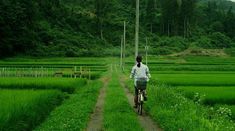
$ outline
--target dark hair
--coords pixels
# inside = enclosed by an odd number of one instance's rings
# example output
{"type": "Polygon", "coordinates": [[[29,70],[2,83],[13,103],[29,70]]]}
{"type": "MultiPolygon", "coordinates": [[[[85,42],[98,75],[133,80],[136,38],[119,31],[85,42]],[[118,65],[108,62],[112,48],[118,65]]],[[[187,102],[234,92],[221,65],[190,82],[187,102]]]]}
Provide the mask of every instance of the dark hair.
{"type": "Polygon", "coordinates": [[[137,67],[140,67],[141,65],[142,60],[142,56],[137,56],[136,59],[137,63],[137,67]]]}

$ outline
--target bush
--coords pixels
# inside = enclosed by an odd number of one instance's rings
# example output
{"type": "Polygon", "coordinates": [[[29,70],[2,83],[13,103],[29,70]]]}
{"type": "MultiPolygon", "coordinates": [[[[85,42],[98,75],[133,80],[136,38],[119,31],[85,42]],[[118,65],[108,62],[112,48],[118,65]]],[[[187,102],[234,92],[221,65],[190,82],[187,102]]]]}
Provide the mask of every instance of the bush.
{"type": "Polygon", "coordinates": [[[196,45],[203,48],[209,48],[209,49],[214,47],[211,45],[211,39],[209,37],[205,36],[201,36],[196,42],[196,45]]]}
{"type": "Polygon", "coordinates": [[[152,48],[150,48],[150,53],[156,54],[159,55],[166,55],[171,54],[173,53],[182,51],[188,48],[188,45],[185,39],[181,37],[163,37],[154,45],[153,43],[152,46],[151,44],[152,48]]]}
{"type": "Polygon", "coordinates": [[[228,55],[233,56],[235,57],[235,48],[228,48],[230,49],[225,49],[225,51],[228,55]]]}
{"type": "Polygon", "coordinates": [[[197,40],[196,41],[196,45],[200,47],[208,49],[212,49],[216,48],[219,49],[226,48],[230,48],[232,45],[232,40],[227,36],[222,33],[218,32],[215,32],[208,36],[202,36],[197,40]]]}
{"type": "Polygon", "coordinates": [[[210,36],[211,42],[212,47],[217,48],[230,48],[232,44],[232,43],[231,39],[227,36],[219,32],[214,32],[216,33],[212,33],[210,36]]]}

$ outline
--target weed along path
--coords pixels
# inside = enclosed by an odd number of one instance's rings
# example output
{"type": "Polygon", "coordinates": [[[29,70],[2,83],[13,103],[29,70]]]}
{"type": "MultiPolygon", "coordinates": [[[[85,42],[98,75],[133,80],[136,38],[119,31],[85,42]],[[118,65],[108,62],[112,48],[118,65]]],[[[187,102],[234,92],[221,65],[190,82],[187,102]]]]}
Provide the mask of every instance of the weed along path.
{"type": "Polygon", "coordinates": [[[103,121],[103,117],[104,103],[106,95],[106,89],[108,85],[110,78],[106,77],[102,78],[102,80],[103,84],[105,85],[101,88],[100,93],[98,97],[97,101],[93,114],[91,114],[91,117],[86,130],[89,131],[101,131],[102,129],[103,121]]]}
{"type": "MultiPolygon", "coordinates": [[[[161,127],[160,129],[159,127],[150,117],[150,115],[149,117],[143,109],[143,113],[142,115],[138,115],[138,119],[141,125],[144,129],[146,131],[162,131],[161,127]]],[[[133,107],[134,105],[134,100],[133,102],[134,98],[133,93],[130,92],[129,89],[126,88],[125,80],[122,77],[120,80],[120,83],[124,89],[126,95],[128,99],[129,104],[133,107]]],[[[136,109],[135,111],[137,112],[136,109]]]]}

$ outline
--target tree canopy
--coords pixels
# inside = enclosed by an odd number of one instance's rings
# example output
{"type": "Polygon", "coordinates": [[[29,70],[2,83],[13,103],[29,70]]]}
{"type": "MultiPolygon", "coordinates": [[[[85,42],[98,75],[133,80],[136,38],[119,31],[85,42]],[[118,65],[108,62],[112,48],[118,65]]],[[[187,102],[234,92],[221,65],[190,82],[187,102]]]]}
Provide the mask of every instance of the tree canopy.
{"type": "MultiPolygon", "coordinates": [[[[120,37],[123,32],[123,21],[127,21],[127,46],[132,47],[134,43],[135,19],[135,0],[39,0],[0,0],[0,56],[5,57],[18,55],[37,56],[95,56],[112,55],[116,53],[120,42],[120,37]]],[[[159,54],[163,49],[170,53],[183,50],[190,46],[191,43],[196,43],[197,46],[204,48],[232,48],[235,42],[235,3],[225,0],[144,0],[140,2],[140,43],[145,42],[145,37],[149,37],[152,49],[157,49],[151,52],[155,54],[159,54]],[[179,40],[173,44],[175,40],[179,40]],[[164,46],[160,43],[165,43],[164,46]]],[[[132,48],[128,48],[130,53],[132,48]]]]}

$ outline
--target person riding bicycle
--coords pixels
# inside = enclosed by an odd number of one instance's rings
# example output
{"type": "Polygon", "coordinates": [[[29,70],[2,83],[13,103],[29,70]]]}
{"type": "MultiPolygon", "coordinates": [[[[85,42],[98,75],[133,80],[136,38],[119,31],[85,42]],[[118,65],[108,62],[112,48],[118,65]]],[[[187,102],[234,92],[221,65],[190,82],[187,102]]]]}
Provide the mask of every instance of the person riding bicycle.
{"type": "MultiPolygon", "coordinates": [[[[146,79],[144,80],[149,81],[150,77],[151,77],[148,66],[143,64],[142,62],[142,58],[141,56],[137,56],[136,59],[137,64],[134,66],[133,66],[130,77],[131,79],[134,78],[135,95],[134,98],[135,106],[133,107],[137,108],[138,100],[138,96],[137,81],[140,79],[146,79]]],[[[147,100],[147,96],[146,91],[145,89],[144,97],[145,101],[147,100]]]]}

